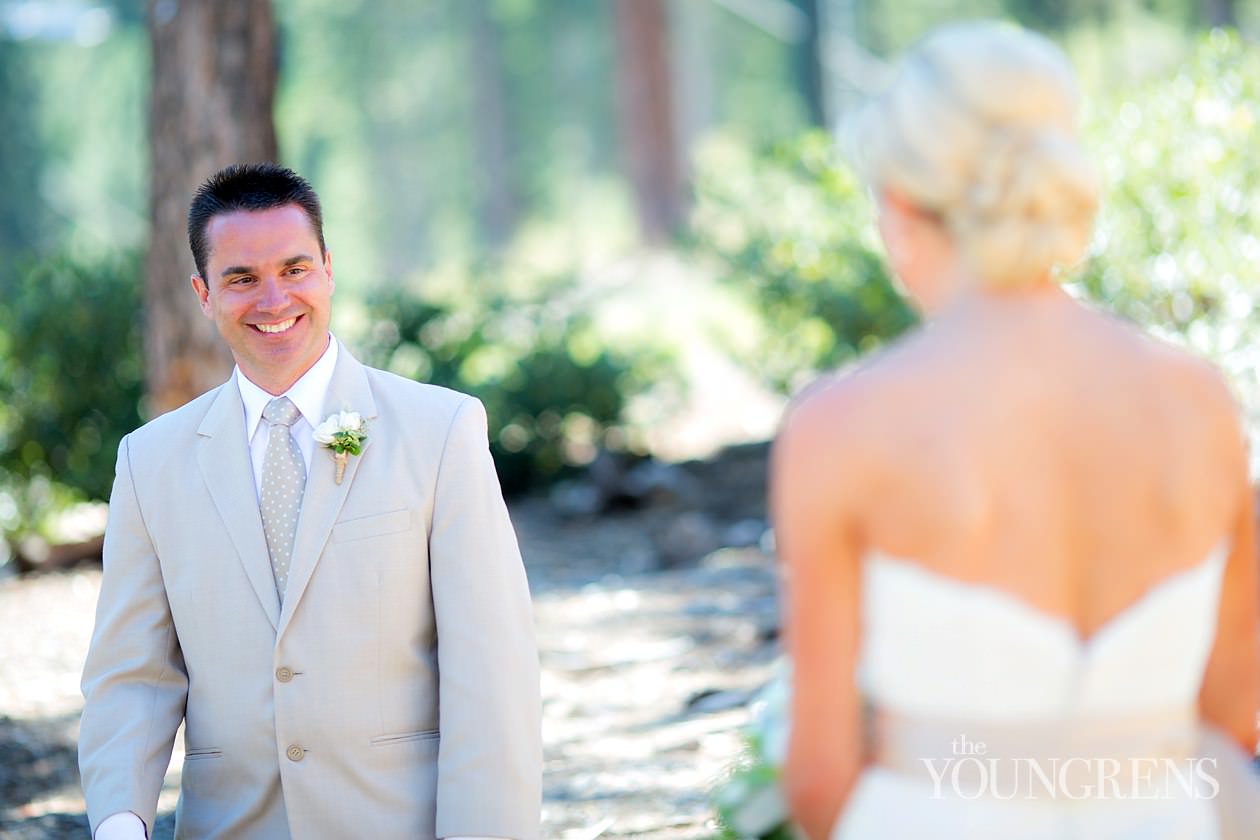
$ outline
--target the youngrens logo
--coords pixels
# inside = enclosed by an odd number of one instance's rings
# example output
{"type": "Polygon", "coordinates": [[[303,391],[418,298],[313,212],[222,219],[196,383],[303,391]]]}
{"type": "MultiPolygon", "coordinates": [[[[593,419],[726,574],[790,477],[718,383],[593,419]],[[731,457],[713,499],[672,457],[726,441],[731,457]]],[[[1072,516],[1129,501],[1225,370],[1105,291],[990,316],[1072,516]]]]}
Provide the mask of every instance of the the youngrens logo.
{"type": "Polygon", "coordinates": [[[934,800],[952,796],[970,800],[989,798],[1003,800],[1030,799],[1122,799],[1215,798],[1221,789],[1215,774],[1216,758],[1104,757],[1026,757],[989,755],[986,743],[960,736],[951,742],[952,757],[920,759],[931,780],[934,800]]]}

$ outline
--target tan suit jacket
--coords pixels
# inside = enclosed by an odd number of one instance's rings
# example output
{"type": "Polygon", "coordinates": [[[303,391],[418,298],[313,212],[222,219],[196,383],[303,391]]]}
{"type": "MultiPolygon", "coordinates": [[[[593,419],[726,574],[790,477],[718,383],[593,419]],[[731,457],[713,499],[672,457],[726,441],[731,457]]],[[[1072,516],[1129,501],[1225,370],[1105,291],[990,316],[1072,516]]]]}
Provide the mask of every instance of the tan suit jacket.
{"type": "Polygon", "coordinates": [[[422,838],[475,835],[533,840],[539,833],[541,756],[538,664],[526,577],[487,447],[485,411],[476,399],[363,366],[342,349],[326,400],[326,413],[343,408],[360,412],[368,422],[368,441],[337,486],[331,453],[317,446],[312,456],[283,608],[276,594],[256,498],[238,388],[233,381],[131,433],[120,446],[104,551],[104,573],[95,629],[84,673],[80,763],[92,829],[113,812],[134,811],[152,828],[158,795],[181,718],[187,732],[176,836],[194,838],[422,838]]]}

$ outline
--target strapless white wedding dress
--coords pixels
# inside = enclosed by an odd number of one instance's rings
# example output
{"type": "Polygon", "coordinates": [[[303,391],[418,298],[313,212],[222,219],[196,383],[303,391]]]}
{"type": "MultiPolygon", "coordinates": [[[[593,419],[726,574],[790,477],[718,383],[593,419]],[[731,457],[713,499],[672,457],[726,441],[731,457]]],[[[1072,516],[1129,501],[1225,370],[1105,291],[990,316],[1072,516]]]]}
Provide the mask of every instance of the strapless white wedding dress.
{"type": "MultiPolygon", "coordinates": [[[[1151,720],[1154,727],[1194,730],[1197,696],[1213,642],[1227,546],[1222,544],[1195,566],[1165,579],[1085,641],[1068,620],[1042,612],[1000,590],[947,578],[908,561],[880,555],[868,556],[864,565],[863,638],[857,673],[859,686],[873,708],[887,712],[888,728],[936,729],[939,737],[915,740],[929,756],[903,746],[901,760],[871,765],[860,775],[831,837],[837,840],[1216,840],[1219,831],[1204,774],[1178,762],[1186,774],[1169,776],[1167,764],[1147,763],[1137,775],[1151,774],[1140,784],[1124,773],[1111,786],[1068,790],[1070,778],[1056,777],[1050,756],[1079,721],[1082,731],[1096,734],[1101,723],[1151,720]],[[992,733],[1006,739],[1006,753],[995,766],[990,744],[977,749],[992,733]],[[980,767],[1008,774],[1003,788],[980,767]],[[961,776],[948,772],[958,763],[969,765],[961,776]]],[[[1062,751],[1089,753],[1088,738],[1062,751]]],[[[1090,761],[1080,761],[1074,770],[1094,771],[1090,761]]]]}

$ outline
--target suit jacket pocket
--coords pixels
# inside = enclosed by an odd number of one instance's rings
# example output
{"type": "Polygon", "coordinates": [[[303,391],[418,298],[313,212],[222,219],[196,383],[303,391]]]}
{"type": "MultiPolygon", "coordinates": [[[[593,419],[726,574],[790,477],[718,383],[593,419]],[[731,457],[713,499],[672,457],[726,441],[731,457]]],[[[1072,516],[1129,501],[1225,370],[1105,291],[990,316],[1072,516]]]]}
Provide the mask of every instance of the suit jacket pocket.
{"type": "Polygon", "coordinates": [[[419,741],[437,741],[440,735],[439,730],[432,729],[411,732],[387,734],[373,737],[370,742],[374,746],[384,746],[419,741]]]}
{"type": "Polygon", "coordinates": [[[331,542],[343,542],[368,538],[407,530],[411,524],[411,510],[403,509],[390,512],[361,517],[337,523],[332,530],[331,542]]]}
{"type": "Polygon", "coordinates": [[[222,750],[215,748],[202,748],[198,749],[186,750],[184,756],[184,761],[189,761],[222,758],[222,750]]]}

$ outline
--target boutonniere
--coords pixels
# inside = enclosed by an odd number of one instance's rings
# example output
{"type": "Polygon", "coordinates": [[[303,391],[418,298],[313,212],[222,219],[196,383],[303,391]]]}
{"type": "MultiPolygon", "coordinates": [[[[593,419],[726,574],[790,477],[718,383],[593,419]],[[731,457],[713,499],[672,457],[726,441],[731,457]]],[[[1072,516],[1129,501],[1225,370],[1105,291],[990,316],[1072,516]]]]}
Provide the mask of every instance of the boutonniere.
{"type": "Polygon", "coordinates": [[[316,427],[313,435],[313,439],[332,452],[336,466],[335,481],[339,486],[342,482],[349,456],[361,454],[363,442],[367,439],[365,422],[358,412],[342,411],[332,414],[316,427]]]}

